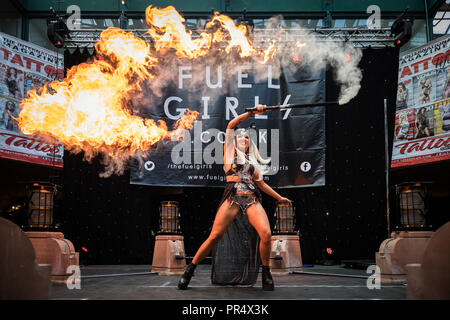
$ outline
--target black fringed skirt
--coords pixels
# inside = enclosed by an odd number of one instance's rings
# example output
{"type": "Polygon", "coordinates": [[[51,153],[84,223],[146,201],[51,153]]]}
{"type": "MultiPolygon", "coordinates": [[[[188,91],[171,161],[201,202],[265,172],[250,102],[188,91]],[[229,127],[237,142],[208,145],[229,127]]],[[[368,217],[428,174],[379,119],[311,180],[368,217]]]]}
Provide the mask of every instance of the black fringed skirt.
{"type": "MultiPolygon", "coordinates": [[[[259,243],[259,238],[257,232],[249,222],[247,216],[240,210],[220,241],[213,250],[212,255],[212,267],[211,280],[212,284],[223,285],[254,285],[258,276],[260,262],[259,243]]],[[[221,200],[219,206],[227,199],[235,195],[234,183],[230,181],[226,186],[221,200]]],[[[262,201],[261,193],[256,188],[255,195],[260,202],[262,201]]]]}

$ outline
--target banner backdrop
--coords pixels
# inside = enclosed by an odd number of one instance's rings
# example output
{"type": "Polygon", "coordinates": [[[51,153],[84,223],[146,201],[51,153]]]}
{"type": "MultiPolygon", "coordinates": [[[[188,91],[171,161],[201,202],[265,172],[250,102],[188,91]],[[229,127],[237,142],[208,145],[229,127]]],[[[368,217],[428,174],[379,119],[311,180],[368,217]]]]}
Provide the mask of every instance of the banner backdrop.
{"type": "MultiPolygon", "coordinates": [[[[245,108],[253,107],[257,104],[274,105],[281,104],[316,103],[325,101],[325,69],[311,70],[301,65],[293,65],[283,69],[279,77],[273,79],[271,65],[267,65],[267,77],[256,79],[249,67],[237,67],[238,72],[235,79],[231,79],[226,87],[220,89],[220,93],[206,85],[196,90],[183,90],[176,85],[165,88],[164,95],[153,110],[165,110],[149,112],[153,119],[162,119],[169,124],[174,122],[174,115],[181,112],[186,107],[200,112],[193,129],[186,133],[183,140],[157,144],[140,159],[131,162],[130,183],[157,186],[225,186],[225,177],[222,160],[224,135],[228,122],[243,112],[245,108]]],[[[242,123],[239,127],[249,127],[253,122],[255,143],[264,159],[270,156],[272,173],[264,176],[265,181],[276,187],[321,186],[325,184],[325,107],[310,107],[306,108],[269,112],[261,116],[256,115],[242,123]]],[[[184,77],[179,81],[189,82],[190,75],[183,70],[173,70],[184,77]]]]}
{"type": "Polygon", "coordinates": [[[397,167],[450,159],[450,34],[420,47],[412,49],[400,55],[399,60],[399,79],[397,97],[395,129],[391,167],[397,167]]]}
{"type": "Polygon", "coordinates": [[[51,145],[30,137],[21,133],[14,118],[20,114],[20,102],[26,95],[29,90],[39,88],[46,82],[63,78],[64,66],[63,57],[54,52],[6,34],[0,32],[0,157],[46,165],[63,166],[63,154],[64,148],[62,144],[51,145]]]}

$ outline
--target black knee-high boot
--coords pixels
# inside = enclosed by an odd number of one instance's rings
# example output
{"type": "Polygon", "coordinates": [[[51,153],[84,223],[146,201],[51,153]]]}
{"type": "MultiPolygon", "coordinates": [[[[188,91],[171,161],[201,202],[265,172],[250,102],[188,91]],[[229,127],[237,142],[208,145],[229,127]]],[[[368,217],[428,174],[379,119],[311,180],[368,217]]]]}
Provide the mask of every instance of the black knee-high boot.
{"type": "Polygon", "coordinates": [[[274,284],[270,271],[270,267],[268,266],[262,266],[262,286],[264,291],[273,291],[274,289],[274,284]]]}
{"type": "Polygon", "coordinates": [[[190,263],[186,268],[184,273],[180,279],[178,285],[178,289],[183,290],[187,289],[187,287],[189,283],[197,265],[192,263],[190,263]]]}

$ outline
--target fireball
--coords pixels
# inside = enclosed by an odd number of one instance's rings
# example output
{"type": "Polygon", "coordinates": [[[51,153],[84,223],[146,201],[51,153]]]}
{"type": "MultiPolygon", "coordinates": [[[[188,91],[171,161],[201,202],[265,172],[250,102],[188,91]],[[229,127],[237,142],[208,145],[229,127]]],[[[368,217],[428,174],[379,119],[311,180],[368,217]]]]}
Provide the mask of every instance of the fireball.
{"type": "Polygon", "coordinates": [[[108,28],[101,33],[99,41],[95,45],[97,55],[92,61],[72,67],[62,81],[52,81],[39,90],[31,90],[21,104],[21,111],[17,120],[21,131],[26,134],[59,140],[69,151],[78,152],[83,151],[88,160],[99,154],[103,155],[105,162],[113,172],[122,173],[124,168],[120,163],[139,152],[143,152],[159,141],[179,136],[185,130],[191,128],[199,113],[188,109],[185,115],[176,122],[173,130],[169,130],[165,122],[141,117],[132,113],[128,107],[132,97],[142,91],[142,84],[146,81],[152,81],[161,56],[170,51],[175,53],[178,58],[193,60],[212,53],[213,49],[228,53],[234,50],[243,58],[253,57],[266,64],[277,52],[274,41],[265,50],[255,48],[248,36],[248,29],[242,25],[237,26],[231,18],[216,12],[213,17],[206,25],[206,30],[198,36],[194,37],[184,24],[185,20],[171,5],[163,9],[150,6],[146,10],[146,20],[149,26],[148,33],[153,41],[149,43],[129,32],[116,28],[108,28]]]}

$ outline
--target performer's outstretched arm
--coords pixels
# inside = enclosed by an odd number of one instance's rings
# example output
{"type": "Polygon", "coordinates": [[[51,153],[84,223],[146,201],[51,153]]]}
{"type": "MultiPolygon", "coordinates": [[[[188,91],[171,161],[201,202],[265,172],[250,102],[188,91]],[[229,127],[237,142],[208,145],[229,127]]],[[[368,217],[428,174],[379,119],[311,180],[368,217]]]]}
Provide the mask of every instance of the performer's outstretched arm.
{"type": "Polygon", "coordinates": [[[253,113],[248,111],[240,115],[229,122],[227,126],[227,129],[233,129],[245,120],[252,115],[252,114],[253,113]]]}
{"type": "Polygon", "coordinates": [[[248,111],[240,115],[232,120],[228,123],[227,129],[233,129],[238,125],[248,118],[250,116],[255,113],[260,115],[263,114],[266,108],[266,106],[264,105],[259,105],[255,107],[257,111],[256,112],[254,111],[252,112],[248,111]]]}
{"type": "Polygon", "coordinates": [[[256,182],[260,190],[272,197],[276,199],[277,201],[288,204],[289,203],[292,201],[280,195],[262,180],[256,181],[256,182]]]}

